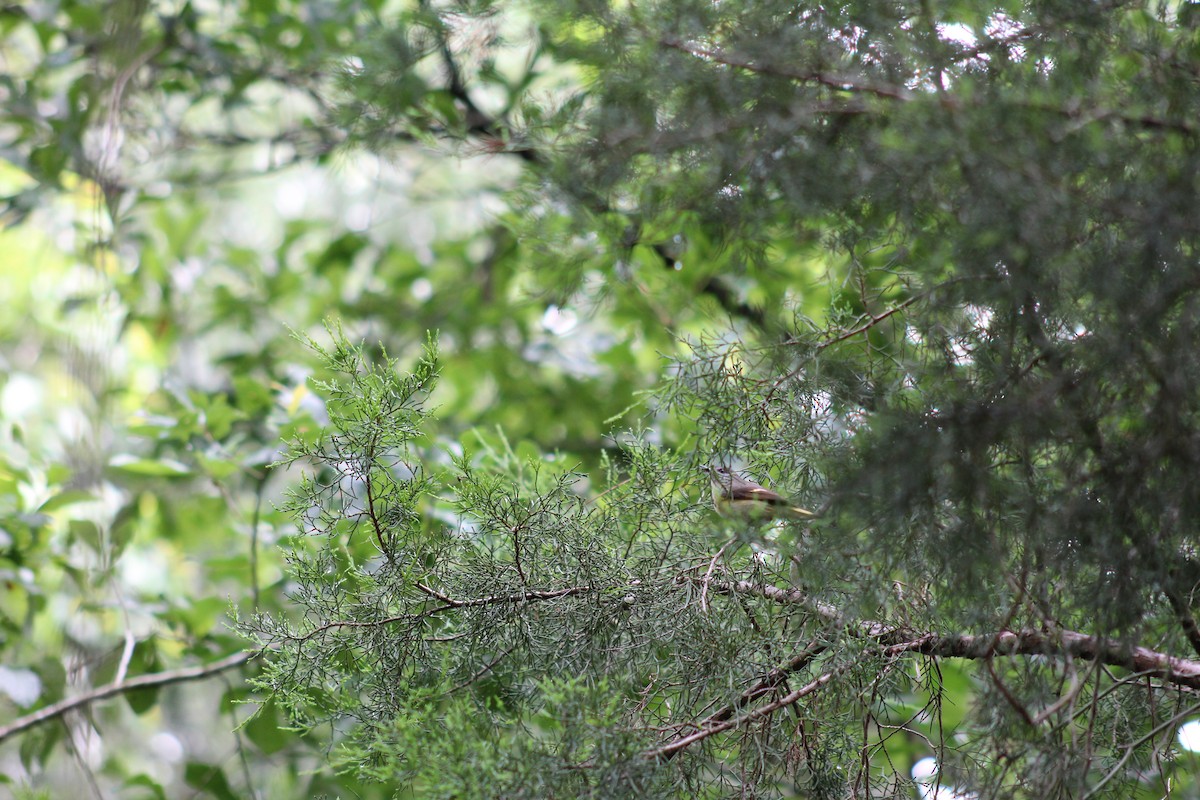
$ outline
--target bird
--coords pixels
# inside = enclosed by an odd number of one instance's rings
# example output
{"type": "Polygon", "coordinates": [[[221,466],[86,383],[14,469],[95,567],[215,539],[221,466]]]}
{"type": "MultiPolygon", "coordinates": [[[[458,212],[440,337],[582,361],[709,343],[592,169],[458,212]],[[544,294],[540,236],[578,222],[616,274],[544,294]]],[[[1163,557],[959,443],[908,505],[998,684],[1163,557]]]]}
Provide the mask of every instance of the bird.
{"type": "Polygon", "coordinates": [[[709,475],[714,507],[719,515],[747,519],[771,519],[786,517],[811,519],[817,517],[816,513],[794,505],[780,494],[739,476],[725,467],[701,467],[709,475]]]}

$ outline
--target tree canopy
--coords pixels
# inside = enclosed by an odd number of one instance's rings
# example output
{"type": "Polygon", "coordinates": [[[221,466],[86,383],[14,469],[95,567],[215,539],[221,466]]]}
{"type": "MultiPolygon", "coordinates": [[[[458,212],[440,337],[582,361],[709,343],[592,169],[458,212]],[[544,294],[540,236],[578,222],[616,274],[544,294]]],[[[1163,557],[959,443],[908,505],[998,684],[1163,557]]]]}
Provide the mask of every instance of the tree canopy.
{"type": "Polygon", "coordinates": [[[1200,328],[1200,6],[1187,2],[650,2],[295,0],[40,0],[0,6],[0,293],[0,693],[0,775],[20,797],[619,797],[1200,798],[1192,720],[1200,714],[1199,552],[1200,328]],[[815,520],[724,519],[712,511],[706,466],[725,466],[818,512],[815,520]]]}

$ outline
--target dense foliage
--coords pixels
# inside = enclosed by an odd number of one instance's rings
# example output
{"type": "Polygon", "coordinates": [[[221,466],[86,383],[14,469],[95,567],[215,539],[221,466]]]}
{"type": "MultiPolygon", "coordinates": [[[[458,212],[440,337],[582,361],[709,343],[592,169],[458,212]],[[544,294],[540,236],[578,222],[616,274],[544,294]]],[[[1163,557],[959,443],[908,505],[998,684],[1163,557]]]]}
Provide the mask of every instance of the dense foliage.
{"type": "Polygon", "coordinates": [[[962,2],[385,2],[381,0],[43,1],[0,7],[4,314],[0,316],[0,690],[7,696],[0,771],[22,797],[83,791],[95,796],[614,797],[912,797],[959,792],[981,797],[1200,797],[1195,756],[1176,744],[1200,686],[1200,634],[1195,621],[1200,409],[1200,221],[1200,11],[1194,3],[962,2]],[[704,464],[727,464],[820,512],[815,522],[719,519],[709,508],[704,464]]]}

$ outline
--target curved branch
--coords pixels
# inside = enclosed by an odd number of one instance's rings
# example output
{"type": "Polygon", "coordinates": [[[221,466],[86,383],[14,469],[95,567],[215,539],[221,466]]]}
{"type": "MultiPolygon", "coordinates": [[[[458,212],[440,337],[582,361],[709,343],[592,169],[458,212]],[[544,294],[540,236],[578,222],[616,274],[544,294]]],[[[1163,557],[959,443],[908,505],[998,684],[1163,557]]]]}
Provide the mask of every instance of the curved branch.
{"type": "Polygon", "coordinates": [[[1181,658],[1140,646],[1129,645],[1118,640],[1066,630],[1051,632],[1029,629],[1015,631],[1004,629],[993,633],[941,635],[877,621],[863,620],[856,623],[845,620],[839,610],[827,604],[813,602],[803,591],[747,581],[713,584],[709,592],[753,594],[776,602],[805,605],[830,622],[845,621],[859,636],[874,639],[894,652],[910,652],[933,656],[980,660],[996,656],[1041,655],[1058,655],[1127,669],[1184,688],[1200,690],[1200,661],[1181,658]]]}
{"type": "MultiPolygon", "coordinates": [[[[847,623],[849,633],[877,641],[883,648],[882,655],[890,660],[908,654],[986,661],[988,665],[995,656],[1056,655],[1129,669],[1144,677],[1154,677],[1180,688],[1200,690],[1200,662],[1176,657],[1140,646],[1131,646],[1111,639],[1069,631],[1047,633],[1039,630],[1001,631],[985,634],[939,635],[931,632],[921,633],[910,628],[868,620],[847,623]]],[[[715,734],[743,726],[799,701],[853,668],[857,662],[852,660],[828,671],[806,684],[736,718],[734,713],[783,684],[789,674],[807,667],[827,646],[817,644],[778,667],[739,696],[735,702],[706,718],[693,732],[642,753],[644,758],[669,760],[684,749],[715,734]]],[[[779,603],[804,605],[828,622],[842,624],[846,622],[835,607],[811,601],[803,591],[747,581],[711,583],[711,593],[754,595],[779,603]]],[[[1027,721],[1036,727],[1076,696],[1083,682],[1075,680],[1065,696],[1034,717],[1026,714],[1027,721]]]]}
{"type": "Polygon", "coordinates": [[[21,732],[58,718],[69,712],[89,703],[133,691],[202,679],[239,667],[260,655],[260,651],[236,653],[209,664],[143,675],[97,688],[83,694],[65,699],[8,723],[0,728],[0,742],[21,732]]]}
{"type": "Polygon", "coordinates": [[[1196,653],[1200,655],[1200,631],[1187,603],[1177,592],[1165,589],[1164,593],[1188,641],[1196,653]]]}
{"type": "Polygon", "coordinates": [[[806,696],[813,693],[842,673],[848,670],[853,664],[847,664],[838,669],[825,673],[809,683],[737,719],[727,720],[702,729],[662,746],[643,753],[645,758],[670,758],[692,744],[720,732],[738,727],[772,713],[777,710],[791,705],[806,696]]]}
{"type": "Polygon", "coordinates": [[[907,101],[914,98],[914,91],[900,85],[873,84],[853,75],[828,73],[818,70],[800,70],[787,66],[768,64],[715,47],[704,47],[698,44],[664,36],[658,41],[663,47],[674,49],[707,61],[750,72],[784,78],[806,83],[814,83],[841,91],[863,93],[894,100],[907,101]]]}
{"type": "MultiPolygon", "coordinates": [[[[1002,631],[998,634],[938,636],[930,633],[909,644],[908,651],[928,655],[976,660],[988,657],[990,649],[994,655],[1012,656],[1021,655],[1061,655],[1123,668],[1185,688],[1200,690],[1200,662],[1180,658],[1139,646],[1131,646],[1115,640],[1069,631],[1061,631],[1051,634],[1038,630],[1002,631]]],[[[879,637],[884,642],[902,639],[913,632],[898,628],[879,637]]]]}

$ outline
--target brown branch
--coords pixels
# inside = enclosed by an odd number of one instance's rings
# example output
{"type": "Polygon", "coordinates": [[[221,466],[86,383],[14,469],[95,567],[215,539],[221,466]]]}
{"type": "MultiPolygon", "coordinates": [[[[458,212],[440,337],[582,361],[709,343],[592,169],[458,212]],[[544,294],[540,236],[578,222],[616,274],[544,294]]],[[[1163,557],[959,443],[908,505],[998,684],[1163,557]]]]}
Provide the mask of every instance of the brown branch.
{"type": "MultiPolygon", "coordinates": [[[[941,635],[877,621],[865,620],[855,623],[847,622],[851,630],[864,637],[874,639],[890,649],[902,648],[899,652],[910,652],[933,656],[980,660],[993,656],[1058,655],[1124,668],[1184,688],[1200,690],[1200,661],[1185,659],[1139,646],[1132,646],[1113,639],[1066,630],[1049,633],[1039,630],[1025,629],[1017,631],[1003,630],[994,633],[941,635]]],[[[777,602],[803,604],[828,621],[842,621],[843,617],[837,609],[827,604],[814,602],[798,589],[783,589],[767,584],[740,581],[731,583],[712,583],[710,591],[715,594],[739,593],[757,595],[777,602]]]]}
{"type": "MultiPolygon", "coordinates": [[[[928,655],[976,660],[987,658],[994,642],[994,655],[1005,656],[1030,655],[1060,655],[1128,669],[1185,688],[1200,690],[1200,662],[1180,658],[1139,646],[1131,646],[1111,639],[1070,631],[1060,631],[1050,634],[1037,630],[1026,629],[1018,631],[1002,631],[998,634],[941,636],[930,633],[908,642],[907,651],[928,655]]],[[[889,630],[879,630],[874,637],[885,643],[908,640],[914,633],[902,627],[889,630]]],[[[861,626],[879,626],[879,623],[865,622],[861,626]]]]}
{"type": "Polygon", "coordinates": [[[0,728],[0,741],[27,730],[60,717],[69,712],[87,704],[128,692],[202,679],[239,667],[260,655],[261,651],[236,653],[209,664],[138,676],[124,681],[97,688],[77,696],[65,699],[8,723],[0,728]]]}
{"type": "Polygon", "coordinates": [[[447,608],[455,608],[474,607],[506,603],[517,603],[530,600],[550,600],[582,594],[594,591],[595,587],[589,586],[580,586],[554,590],[526,591],[511,595],[496,595],[465,600],[457,600],[418,582],[416,585],[419,590],[445,603],[447,608]]]}
{"type": "MultiPolygon", "coordinates": [[[[825,644],[814,644],[792,657],[787,663],[773,669],[753,686],[743,692],[734,702],[711,714],[696,726],[701,730],[706,730],[718,724],[726,722],[738,711],[754,700],[777,689],[782,686],[786,688],[788,676],[807,666],[815,658],[829,647],[825,644]]],[[[664,755],[665,759],[673,757],[676,751],[664,755]]]]}
{"type": "Polygon", "coordinates": [[[804,697],[813,693],[832,680],[852,667],[853,662],[826,673],[802,687],[782,696],[768,704],[756,709],[741,717],[724,721],[702,729],[657,748],[644,752],[642,757],[668,759],[687,747],[712,735],[747,724],[795,703],[804,697]]]}
{"type": "MultiPolygon", "coordinates": [[[[906,87],[894,85],[862,82],[860,77],[813,70],[802,70],[780,65],[765,63],[715,47],[704,47],[694,43],[668,37],[659,39],[659,44],[705,60],[754,73],[821,85],[842,91],[870,95],[903,102],[912,101],[921,95],[906,87]]],[[[1076,121],[1081,126],[1114,119],[1122,123],[1151,130],[1165,130],[1194,136],[1199,130],[1192,121],[1184,119],[1171,119],[1150,114],[1129,113],[1115,108],[1072,108],[1037,103],[1021,102],[1016,104],[1023,109],[1040,111],[1076,121]]],[[[964,104],[955,97],[944,97],[940,104],[949,111],[959,111],[964,104]]],[[[956,60],[968,60],[978,53],[978,49],[960,54],[956,60]]],[[[1020,33],[1020,39],[1033,38],[1033,31],[1020,33]]],[[[994,44],[1005,44],[1003,40],[994,44]]]]}
{"type": "Polygon", "coordinates": [[[913,99],[914,93],[905,87],[881,84],[861,83],[858,78],[815,70],[799,70],[784,66],[766,64],[714,47],[706,47],[668,37],[658,39],[661,45],[713,62],[759,74],[785,78],[802,82],[815,83],[843,91],[863,93],[895,100],[907,101],[913,99]]]}
{"type": "MultiPolygon", "coordinates": [[[[513,155],[531,164],[539,164],[542,158],[540,153],[529,147],[511,147],[504,137],[503,129],[508,123],[504,116],[497,117],[482,110],[472,97],[463,79],[461,70],[449,43],[445,26],[438,15],[438,26],[431,26],[438,40],[439,51],[448,74],[446,91],[463,106],[466,134],[479,136],[488,142],[487,151],[493,153],[501,153],[513,155]]],[[[420,5],[424,10],[430,10],[430,3],[426,0],[421,0],[420,5]]]]}
{"type": "Polygon", "coordinates": [[[877,315],[868,314],[869,321],[854,329],[843,332],[818,344],[816,349],[820,351],[832,345],[852,338],[868,331],[882,322],[916,302],[927,297],[929,293],[925,292],[911,297],[891,308],[877,315]]]}
{"type": "MultiPolygon", "coordinates": [[[[878,641],[884,648],[881,654],[890,660],[909,654],[985,661],[990,671],[995,656],[1058,655],[1128,669],[1144,677],[1158,678],[1177,687],[1200,690],[1200,662],[1183,659],[1138,646],[1129,646],[1114,640],[1064,630],[1049,634],[1039,630],[1003,631],[980,635],[938,635],[873,621],[849,623],[848,632],[878,641]]],[[[732,703],[702,720],[696,731],[643,753],[646,758],[668,760],[691,745],[719,733],[742,726],[793,704],[855,667],[854,661],[827,672],[804,686],[734,719],[734,714],[756,699],[785,684],[788,676],[810,664],[828,645],[816,644],[772,671],[732,703]]],[[[778,602],[803,604],[831,623],[844,621],[832,606],[813,602],[800,590],[742,581],[710,584],[714,594],[751,594],[778,602]]],[[[1066,694],[1034,717],[1014,702],[1031,726],[1038,726],[1075,699],[1083,683],[1076,676],[1066,694]]],[[[693,577],[680,579],[692,582],[699,580],[693,577]]],[[[996,679],[1003,692],[1007,689],[996,679]]]]}
{"type": "Polygon", "coordinates": [[[416,586],[421,592],[441,601],[443,605],[425,610],[419,613],[400,614],[376,620],[365,621],[353,620],[333,620],[318,626],[302,635],[290,635],[283,637],[288,641],[303,643],[331,630],[347,628],[376,628],[404,621],[416,621],[453,609],[537,600],[551,600],[586,593],[593,590],[592,586],[572,587],[557,590],[529,591],[511,595],[496,595],[466,600],[458,600],[417,581],[416,586]]]}
{"type": "Polygon", "coordinates": [[[996,672],[994,664],[994,658],[989,656],[983,660],[993,683],[1014,711],[1031,727],[1038,727],[1029,711],[1012,692],[996,672]]]}
{"type": "Polygon", "coordinates": [[[1200,655],[1200,630],[1187,604],[1180,595],[1172,590],[1165,590],[1164,593],[1188,641],[1196,653],[1200,655]]]}
{"type": "Polygon", "coordinates": [[[765,329],[769,326],[763,309],[739,300],[734,290],[716,277],[709,277],[700,287],[701,292],[710,296],[730,315],[745,319],[760,329],[765,329]]]}

